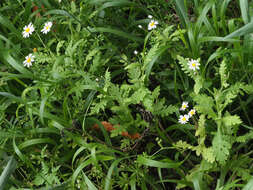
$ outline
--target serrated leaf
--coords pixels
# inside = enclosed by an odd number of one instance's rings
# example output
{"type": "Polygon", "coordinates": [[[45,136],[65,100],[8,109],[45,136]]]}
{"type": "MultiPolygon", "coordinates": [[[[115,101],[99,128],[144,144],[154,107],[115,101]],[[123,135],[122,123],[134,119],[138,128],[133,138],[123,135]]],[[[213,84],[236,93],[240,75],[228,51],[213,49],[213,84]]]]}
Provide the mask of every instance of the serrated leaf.
{"type": "Polygon", "coordinates": [[[214,153],[216,159],[220,164],[224,165],[229,156],[229,150],[231,149],[231,145],[228,141],[224,140],[226,139],[226,136],[223,135],[218,131],[213,139],[213,143],[212,141],[214,153]]]}
{"type": "Polygon", "coordinates": [[[237,137],[236,141],[242,143],[243,143],[249,140],[253,139],[253,131],[250,132],[242,136],[237,137]]]}
{"type": "Polygon", "coordinates": [[[190,70],[188,64],[189,59],[186,59],[178,55],[177,58],[179,60],[179,64],[180,64],[182,69],[184,72],[185,73],[193,79],[194,79],[195,75],[194,75],[193,71],[190,70]]]}
{"type": "Polygon", "coordinates": [[[227,70],[226,65],[226,60],[223,60],[221,64],[220,65],[219,72],[221,80],[221,86],[226,88],[230,85],[227,83],[228,76],[227,75],[226,68],[227,70]]]}
{"type": "Polygon", "coordinates": [[[186,142],[181,140],[174,144],[175,147],[181,149],[185,150],[188,149],[194,150],[194,147],[186,142]]]}
{"type": "Polygon", "coordinates": [[[215,160],[214,151],[212,147],[208,147],[210,148],[204,148],[202,152],[202,155],[205,160],[211,163],[213,163],[215,160]]]}
{"type": "Polygon", "coordinates": [[[214,106],[214,102],[213,98],[204,94],[200,94],[196,95],[192,95],[194,96],[193,99],[197,104],[195,107],[196,110],[200,113],[201,113],[205,114],[214,119],[216,119],[216,115],[212,108],[214,106]]]}
{"type": "Polygon", "coordinates": [[[203,87],[204,80],[203,79],[200,75],[196,76],[194,79],[195,80],[194,91],[196,94],[199,94],[200,89],[203,87]]]}
{"type": "Polygon", "coordinates": [[[206,136],[205,131],[205,115],[202,114],[199,119],[198,123],[198,127],[196,131],[195,136],[199,136],[200,138],[199,137],[200,141],[199,144],[205,140],[205,134],[206,136]]]}
{"type": "Polygon", "coordinates": [[[110,80],[111,82],[111,76],[109,71],[107,70],[105,74],[105,78],[104,87],[103,89],[106,93],[107,91],[107,90],[111,84],[110,80]]]}
{"type": "Polygon", "coordinates": [[[228,115],[230,116],[226,116],[222,118],[222,120],[225,126],[231,126],[241,124],[242,122],[239,116],[235,115],[231,116],[233,115],[228,115]]]}

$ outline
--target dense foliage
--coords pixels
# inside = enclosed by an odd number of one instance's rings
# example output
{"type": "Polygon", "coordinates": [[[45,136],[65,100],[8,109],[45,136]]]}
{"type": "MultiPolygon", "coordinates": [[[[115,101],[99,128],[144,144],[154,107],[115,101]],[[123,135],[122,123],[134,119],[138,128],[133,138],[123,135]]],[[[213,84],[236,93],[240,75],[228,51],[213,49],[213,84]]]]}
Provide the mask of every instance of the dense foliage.
{"type": "Polygon", "coordinates": [[[252,124],[253,74],[253,2],[246,0],[233,1],[229,0],[64,0],[5,0],[0,2],[0,167],[0,189],[6,190],[25,189],[60,189],[119,190],[136,189],[151,190],[172,189],[251,190],[253,186],[252,150],[253,128],[252,124]]]}

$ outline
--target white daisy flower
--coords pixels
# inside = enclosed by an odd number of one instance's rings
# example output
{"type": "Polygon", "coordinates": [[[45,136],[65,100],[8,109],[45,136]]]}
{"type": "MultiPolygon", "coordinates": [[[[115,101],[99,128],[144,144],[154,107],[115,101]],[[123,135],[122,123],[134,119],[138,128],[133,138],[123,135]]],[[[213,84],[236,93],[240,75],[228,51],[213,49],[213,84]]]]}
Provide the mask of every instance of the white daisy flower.
{"type": "Polygon", "coordinates": [[[138,25],[138,26],[141,30],[142,26],[142,25],[138,25]]]}
{"type": "Polygon", "coordinates": [[[134,54],[137,55],[138,53],[137,49],[136,51],[135,49],[134,54]]]}
{"type": "Polygon", "coordinates": [[[32,23],[29,23],[29,25],[24,27],[23,29],[24,31],[22,33],[23,37],[26,38],[30,36],[34,31],[34,27],[32,23]]]}
{"type": "Polygon", "coordinates": [[[189,69],[194,70],[194,71],[199,70],[199,68],[200,64],[198,60],[195,60],[191,59],[191,61],[190,59],[188,63],[189,69]]]}
{"type": "Polygon", "coordinates": [[[188,102],[186,102],[184,101],[181,106],[180,110],[184,111],[187,107],[188,109],[188,102]]]}
{"type": "Polygon", "coordinates": [[[61,3],[61,0],[59,0],[59,3],[61,3]]]}
{"type": "Polygon", "coordinates": [[[25,61],[23,62],[24,66],[25,66],[29,67],[33,65],[32,64],[34,61],[35,55],[34,57],[31,53],[29,55],[25,57],[25,61]]]}
{"type": "Polygon", "coordinates": [[[187,115],[180,115],[179,122],[179,123],[184,124],[186,124],[188,122],[189,118],[189,116],[187,115]]]}
{"type": "Polygon", "coordinates": [[[188,114],[189,118],[196,114],[196,110],[195,109],[191,109],[188,114]]]}
{"type": "Polygon", "coordinates": [[[155,26],[158,25],[158,21],[153,20],[152,19],[148,25],[148,30],[151,30],[157,27],[155,26]]]}
{"type": "Polygon", "coordinates": [[[151,19],[154,17],[152,15],[148,15],[148,18],[151,19]]]}
{"type": "Polygon", "coordinates": [[[44,27],[41,31],[42,33],[47,34],[50,30],[52,26],[52,22],[48,22],[46,23],[45,23],[44,27]]]}

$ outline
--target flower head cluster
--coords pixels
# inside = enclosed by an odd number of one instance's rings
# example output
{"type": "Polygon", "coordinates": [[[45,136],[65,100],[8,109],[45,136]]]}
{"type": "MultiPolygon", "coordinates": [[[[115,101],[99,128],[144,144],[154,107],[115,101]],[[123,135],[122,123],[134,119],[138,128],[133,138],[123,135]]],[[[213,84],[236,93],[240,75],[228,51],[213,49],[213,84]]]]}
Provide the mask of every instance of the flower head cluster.
{"type": "Polygon", "coordinates": [[[184,124],[186,124],[188,122],[189,118],[189,116],[185,114],[186,115],[180,115],[179,122],[179,123],[184,124]]]}
{"type": "MultiPolygon", "coordinates": [[[[188,113],[189,114],[180,115],[180,117],[178,121],[178,122],[182,124],[186,124],[192,116],[196,114],[196,110],[195,109],[191,109],[188,113]]],[[[188,102],[186,102],[184,101],[181,106],[180,110],[183,111],[185,111],[188,107],[188,102]]]]}
{"type": "Polygon", "coordinates": [[[26,38],[30,36],[34,31],[35,30],[33,24],[32,23],[28,23],[30,24],[26,26],[22,29],[24,30],[22,33],[23,37],[26,38]]]}
{"type": "Polygon", "coordinates": [[[45,23],[45,24],[42,30],[40,31],[44,34],[47,34],[50,30],[52,26],[52,22],[49,22],[45,23]]]}
{"type": "Polygon", "coordinates": [[[148,30],[151,30],[156,28],[158,24],[158,21],[151,19],[154,17],[152,15],[148,15],[148,18],[153,20],[150,20],[150,21],[148,25],[148,30]]]}
{"type": "Polygon", "coordinates": [[[148,25],[148,30],[151,30],[156,28],[158,24],[158,21],[153,20],[152,19],[148,25]]]}
{"type": "Polygon", "coordinates": [[[24,66],[28,67],[32,66],[32,64],[34,61],[35,56],[34,56],[30,53],[29,55],[25,57],[25,61],[23,62],[24,66]]]}
{"type": "Polygon", "coordinates": [[[199,68],[200,64],[198,60],[195,60],[191,59],[191,61],[190,59],[188,63],[189,69],[194,71],[199,70],[199,68]]]}
{"type": "Polygon", "coordinates": [[[180,110],[184,111],[184,109],[185,111],[187,107],[188,109],[188,102],[186,102],[184,101],[181,106],[180,110]]]}

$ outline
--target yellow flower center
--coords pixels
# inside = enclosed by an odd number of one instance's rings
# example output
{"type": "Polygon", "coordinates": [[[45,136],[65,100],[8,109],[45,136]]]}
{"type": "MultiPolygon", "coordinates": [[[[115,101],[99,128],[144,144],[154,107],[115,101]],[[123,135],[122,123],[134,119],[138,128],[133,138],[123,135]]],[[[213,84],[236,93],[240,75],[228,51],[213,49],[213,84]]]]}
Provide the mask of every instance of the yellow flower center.
{"type": "Polygon", "coordinates": [[[31,58],[29,57],[27,60],[28,64],[29,63],[31,62],[31,58]]]}
{"type": "Polygon", "coordinates": [[[156,24],[153,22],[151,22],[150,25],[152,27],[156,24]]]}
{"type": "Polygon", "coordinates": [[[50,29],[49,28],[49,26],[46,26],[46,30],[50,29]]]}
{"type": "Polygon", "coordinates": [[[30,28],[27,28],[25,31],[28,33],[30,30],[30,28]]]}
{"type": "Polygon", "coordinates": [[[196,67],[196,64],[194,63],[191,64],[193,65],[191,66],[196,67]]]}
{"type": "Polygon", "coordinates": [[[37,52],[37,48],[33,48],[33,52],[37,52]]]}
{"type": "Polygon", "coordinates": [[[186,118],[184,117],[181,119],[184,121],[186,121],[186,118]]]}

